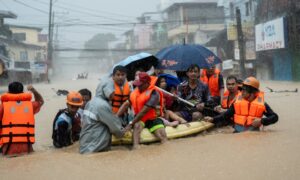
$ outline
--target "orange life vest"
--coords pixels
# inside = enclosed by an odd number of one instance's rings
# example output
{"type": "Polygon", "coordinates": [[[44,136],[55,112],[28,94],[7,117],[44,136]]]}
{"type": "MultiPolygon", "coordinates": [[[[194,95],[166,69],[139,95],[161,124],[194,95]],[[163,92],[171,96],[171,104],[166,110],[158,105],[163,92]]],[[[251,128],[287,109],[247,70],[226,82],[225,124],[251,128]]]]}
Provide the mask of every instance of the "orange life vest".
{"type": "Polygon", "coordinates": [[[139,113],[142,109],[146,103],[150,98],[153,91],[154,90],[156,90],[157,93],[159,93],[160,97],[159,112],[158,113],[157,112],[155,108],[151,108],[142,118],[141,121],[145,122],[149,120],[153,120],[160,116],[162,113],[163,115],[163,97],[162,93],[158,89],[151,85],[150,86],[146,91],[140,92],[138,88],[134,88],[136,89],[131,93],[130,98],[130,99],[134,113],[135,115],[139,113]],[[159,113],[161,114],[157,114],[159,113]]]}
{"type": "Polygon", "coordinates": [[[115,88],[114,95],[112,101],[112,111],[115,113],[117,113],[122,104],[128,99],[129,99],[130,89],[128,82],[126,81],[123,87],[123,90],[121,90],[120,86],[116,83],[114,83],[114,90],[115,88]]]}
{"type": "Polygon", "coordinates": [[[220,96],[219,85],[219,78],[220,70],[216,69],[215,70],[214,74],[208,78],[207,75],[207,71],[204,69],[203,69],[201,74],[200,79],[203,83],[208,85],[211,95],[211,96],[215,97],[216,96],[220,96]]]}
{"type": "Polygon", "coordinates": [[[264,103],[264,94],[263,92],[259,92],[256,98],[251,102],[248,101],[242,98],[242,94],[240,93],[238,94],[235,102],[234,103],[234,108],[235,112],[234,117],[234,123],[239,125],[248,127],[252,125],[253,120],[256,118],[262,118],[263,114],[266,110],[264,103]]]}
{"type": "Polygon", "coordinates": [[[157,76],[150,76],[151,79],[150,86],[155,86],[156,82],[157,82],[158,78],[157,76]]]}
{"type": "Polygon", "coordinates": [[[0,144],[11,143],[21,142],[25,142],[33,144],[35,141],[34,134],[35,136],[34,130],[35,122],[34,117],[33,106],[31,100],[32,96],[30,93],[26,93],[14,94],[7,93],[1,96],[1,100],[3,105],[3,116],[1,124],[1,137],[0,144]]]}
{"type": "MultiPolygon", "coordinates": [[[[223,97],[222,101],[221,106],[223,109],[227,109],[231,106],[235,99],[236,98],[234,98],[230,100],[229,97],[229,92],[230,91],[226,90],[223,95],[223,97]]],[[[235,97],[237,96],[238,92],[238,90],[235,95],[235,97]]]]}

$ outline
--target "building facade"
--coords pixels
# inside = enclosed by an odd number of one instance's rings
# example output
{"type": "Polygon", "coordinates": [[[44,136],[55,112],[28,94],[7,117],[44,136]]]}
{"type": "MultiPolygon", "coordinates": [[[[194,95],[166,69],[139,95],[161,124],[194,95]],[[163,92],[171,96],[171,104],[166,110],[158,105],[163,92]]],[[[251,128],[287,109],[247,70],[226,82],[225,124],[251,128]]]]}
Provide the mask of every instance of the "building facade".
{"type": "Polygon", "coordinates": [[[261,0],[258,4],[256,19],[256,40],[257,64],[258,68],[257,72],[259,76],[264,77],[265,73],[269,75],[271,80],[300,80],[300,71],[299,73],[300,64],[300,2],[296,0],[273,0],[272,5],[266,0],[261,0]]]}
{"type": "Polygon", "coordinates": [[[42,28],[24,26],[14,25],[9,25],[9,27],[12,32],[13,40],[17,42],[20,42],[20,46],[12,46],[8,48],[11,52],[12,57],[14,57],[16,61],[17,60],[41,61],[46,61],[47,53],[47,35],[41,33],[42,28]]]}
{"type": "Polygon", "coordinates": [[[206,39],[206,37],[210,37],[213,32],[220,31],[224,29],[224,12],[222,7],[217,7],[217,1],[211,1],[205,0],[200,1],[196,1],[179,3],[174,3],[162,11],[166,14],[166,18],[168,33],[168,38],[171,43],[174,44],[182,43],[184,38],[185,43],[203,43],[206,39]],[[201,39],[204,35],[205,39],[201,39]]]}

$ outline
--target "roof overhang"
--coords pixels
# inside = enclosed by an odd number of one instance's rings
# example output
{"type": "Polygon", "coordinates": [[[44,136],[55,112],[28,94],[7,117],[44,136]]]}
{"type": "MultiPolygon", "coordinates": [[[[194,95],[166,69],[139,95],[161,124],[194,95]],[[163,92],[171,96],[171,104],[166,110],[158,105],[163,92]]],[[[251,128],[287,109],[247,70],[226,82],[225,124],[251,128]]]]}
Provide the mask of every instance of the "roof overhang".
{"type": "Polygon", "coordinates": [[[0,10],[0,17],[5,18],[11,18],[16,19],[17,17],[18,16],[10,11],[6,11],[0,10]]]}

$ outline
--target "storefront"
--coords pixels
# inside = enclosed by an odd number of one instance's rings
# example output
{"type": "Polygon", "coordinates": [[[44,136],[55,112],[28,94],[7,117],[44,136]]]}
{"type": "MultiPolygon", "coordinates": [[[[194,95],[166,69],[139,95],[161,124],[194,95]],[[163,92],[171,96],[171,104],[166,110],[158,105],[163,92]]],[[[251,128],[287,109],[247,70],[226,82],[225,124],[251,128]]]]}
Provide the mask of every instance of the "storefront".
{"type": "Polygon", "coordinates": [[[292,57],[290,52],[287,47],[287,21],[285,17],[281,17],[276,19],[263,23],[255,25],[255,46],[258,57],[257,60],[257,74],[258,78],[266,79],[266,77],[270,77],[267,79],[278,80],[292,80],[292,57]]]}

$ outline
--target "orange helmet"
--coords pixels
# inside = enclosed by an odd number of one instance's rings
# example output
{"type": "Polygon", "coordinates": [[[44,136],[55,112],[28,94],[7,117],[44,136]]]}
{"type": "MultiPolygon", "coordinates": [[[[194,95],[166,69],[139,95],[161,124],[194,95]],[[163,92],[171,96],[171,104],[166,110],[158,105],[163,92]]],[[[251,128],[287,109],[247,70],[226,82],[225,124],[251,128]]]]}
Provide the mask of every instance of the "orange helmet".
{"type": "Polygon", "coordinates": [[[245,85],[250,86],[258,90],[260,85],[259,81],[255,78],[253,77],[249,77],[245,79],[243,83],[245,85]]]}
{"type": "Polygon", "coordinates": [[[70,91],[67,96],[67,100],[66,100],[68,104],[76,106],[82,106],[83,104],[83,99],[80,93],[79,92],[71,91],[70,91]]]}

